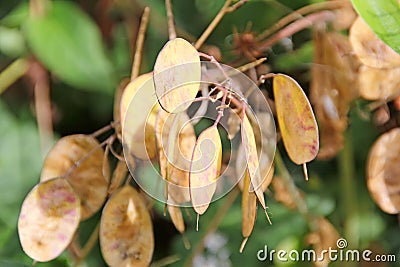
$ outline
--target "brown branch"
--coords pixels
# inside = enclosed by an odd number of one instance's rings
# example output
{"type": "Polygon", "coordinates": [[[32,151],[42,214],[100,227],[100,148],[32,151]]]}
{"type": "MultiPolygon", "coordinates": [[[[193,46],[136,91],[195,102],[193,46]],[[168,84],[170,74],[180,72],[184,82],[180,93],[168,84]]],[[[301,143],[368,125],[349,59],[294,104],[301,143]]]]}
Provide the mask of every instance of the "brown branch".
{"type": "Polygon", "coordinates": [[[140,27],[139,26],[138,36],[136,40],[136,50],[134,56],[132,69],[131,76],[131,80],[135,79],[139,74],[140,73],[140,69],[142,58],[143,49],[145,36],[149,19],[150,12],[150,8],[146,7],[144,10],[141,20],[140,27]]]}
{"type": "Polygon", "coordinates": [[[261,44],[257,49],[259,51],[264,51],[272,46],[282,39],[291,36],[299,31],[311,26],[316,22],[325,21],[325,22],[334,19],[333,13],[329,11],[322,11],[317,13],[311,14],[287,26],[261,44]]]}
{"type": "Polygon", "coordinates": [[[33,61],[30,66],[28,71],[28,75],[31,80],[33,84],[34,88],[35,109],[40,139],[42,155],[46,155],[48,151],[52,145],[53,141],[53,128],[52,115],[50,95],[50,88],[49,75],[46,69],[37,61],[33,61]]]}
{"type": "Polygon", "coordinates": [[[165,0],[165,2],[167,13],[168,24],[169,40],[172,40],[176,38],[177,37],[174,20],[174,16],[172,10],[171,0],[165,0]]]}
{"type": "Polygon", "coordinates": [[[281,29],[285,26],[294,21],[303,18],[307,14],[322,10],[328,10],[336,9],[351,5],[352,4],[348,1],[336,0],[338,1],[333,1],[321,2],[305,6],[293,12],[286,16],[281,19],[271,27],[257,36],[256,38],[257,42],[262,40],[281,29]]]}
{"type": "Polygon", "coordinates": [[[226,0],[225,4],[223,6],[216,16],[203,33],[200,37],[196,42],[194,46],[195,46],[196,49],[199,49],[204,43],[209,36],[219,23],[222,19],[223,17],[226,13],[232,1],[233,0],[226,0]]]}

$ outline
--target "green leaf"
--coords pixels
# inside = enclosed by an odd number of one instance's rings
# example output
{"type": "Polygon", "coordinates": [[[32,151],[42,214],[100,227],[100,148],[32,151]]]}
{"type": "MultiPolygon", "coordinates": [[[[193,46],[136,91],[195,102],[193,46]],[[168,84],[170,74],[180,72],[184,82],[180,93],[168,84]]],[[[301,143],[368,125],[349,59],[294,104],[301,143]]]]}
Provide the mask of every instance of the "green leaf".
{"type": "Polygon", "coordinates": [[[400,31],[398,25],[400,25],[400,7],[397,0],[352,0],[352,3],[357,12],[371,28],[378,37],[395,51],[400,54],[400,31]]]}
{"type": "Polygon", "coordinates": [[[28,19],[29,15],[29,3],[27,2],[22,2],[11,11],[3,18],[0,20],[0,24],[6,27],[12,28],[16,28],[19,27],[28,19]]]}
{"type": "Polygon", "coordinates": [[[36,126],[32,122],[21,121],[17,119],[11,114],[6,106],[0,101],[0,137],[2,141],[0,148],[0,232],[1,236],[8,228],[14,228],[16,224],[20,206],[24,197],[30,188],[38,181],[41,163],[39,138],[36,126]]]}
{"type": "MultiPolygon", "coordinates": [[[[4,103],[0,99],[0,138],[1,142],[0,151],[0,259],[10,259],[15,258],[22,259],[21,257],[28,259],[22,252],[16,231],[16,227],[18,216],[23,199],[32,186],[38,182],[42,158],[40,155],[40,150],[39,137],[37,128],[32,121],[18,119],[12,114],[4,103]]],[[[4,263],[0,260],[0,266],[12,266],[14,265],[4,263]]]]}
{"type": "Polygon", "coordinates": [[[117,84],[112,72],[112,66],[109,60],[106,56],[99,31],[93,21],[72,2],[57,1],[51,3],[45,16],[41,17],[30,17],[26,22],[25,27],[25,31],[28,44],[34,53],[47,68],[65,82],[75,87],[91,90],[107,92],[111,93],[113,88],[117,84]]]}

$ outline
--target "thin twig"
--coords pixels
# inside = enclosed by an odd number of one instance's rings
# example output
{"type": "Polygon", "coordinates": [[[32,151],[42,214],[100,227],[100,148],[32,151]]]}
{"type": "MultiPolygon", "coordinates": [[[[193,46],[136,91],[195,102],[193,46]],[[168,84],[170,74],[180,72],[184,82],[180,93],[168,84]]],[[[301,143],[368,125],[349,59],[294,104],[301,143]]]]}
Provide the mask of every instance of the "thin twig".
{"type": "Polygon", "coordinates": [[[0,73],[0,95],[15,82],[20,78],[25,75],[29,68],[29,64],[28,60],[20,58],[11,63],[8,67],[1,72],[0,73]]]}
{"type": "Polygon", "coordinates": [[[96,138],[105,133],[109,131],[114,128],[114,125],[111,123],[97,130],[90,135],[95,138],[96,138]]]}
{"type": "Polygon", "coordinates": [[[135,51],[133,63],[131,75],[131,80],[135,79],[139,74],[142,58],[143,50],[145,35],[146,32],[149,19],[150,12],[150,8],[146,7],[144,10],[141,20],[141,21],[136,42],[136,51],[135,51]]]}
{"type": "Polygon", "coordinates": [[[53,140],[53,128],[52,115],[50,95],[50,88],[49,75],[44,68],[40,63],[35,61],[31,63],[28,73],[31,79],[34,86],[35,109],[40,139],[41,149],[43,155],[46,155],[49,149],[51,148],[53,140]]]}
{"type": "Polygon", "coordinates": [[[44,16],[46,11],[48,0],[30,0],[29,3],[30,15],[34,17],[40,17],[44,16]]]}
{"type": "Polygon", "coordinates": [[[213,20],[206,29],[194,45],[196,49],[200,49],[201,47],[209,36],[210,36],[212,32],[223,18],[225,14],[230,13],[234,11],[249,1],[247,0],[241,0],[233,5],[231,7],[230,5],[232,1],[233,0],[226,0],[225,4],[224,5],[213,20]]]}
{"type": "Polygon", "coordinates": [[[239,8],[247,2],[250,0],[240,0],[240,1],[227,8],[227,9],[226,13],[230,13],[234,11],[239,8]]]}
{"type": "Polygon", "coordinates": [[[174,16],[172,10],[171,0],[165,0],[165,2],[167,13],[168,24],[169,40],[172,40],[176,38],[177,37],[174,20],[174,16]]]}
{"type": "Polygon", "coordinates": [[[270,78],[272,78],[277,74],[271,73],[266,73],[268,74],[264,74],[259,77],[257,84],[258,86],[264,83],[265,81],[266,80],[270,78]]]}
{"type": "Polygon", "coordinates": [[[321,2],[305,6],[295,11],[284,17],[277,22],[271,27],[257,36],[255,40],[260,41],[281,29],[285,26],[294,21],[303,18],[307,14],[322,10],[336,9],[351,5],[350,1],[344,1],[341,0],[337,1],[333,1],[321,2]]]}
{"type": "Polygon", "coordinates": [[[194,46],[195,46],[196,49],[198,49],[203,45],[206,40],[222,19],[227,12],[232,1],[233,0],[226,0],[225,4],[224,5],[213,20],[206,29],[200,37],[196,42],[194,46]]]}
{"type": "Polygon", "coordinates": [[[177,262],[181,260],[181,258],[177,255],[172,255],[170,256],[169,256],[153,263],[149,266],[152,267],[162,267],[170,265],[177,262]]]}
{"type": "Polygon", "coordinates": [[[78,260],[76,261],[75,265],[76,267],[80,266],[80,263],[85,259],[96,244],[97,241],[99,236],[100,222],[101,221],[99,221],[91,234],[87,241],[83,247],[80,251],[80,256],[78,260]]]}
{"type": "MultiPolygon", "coordinates": [[[[244,72],[250,69],[254,68],[258,66],[267,60],[267,58],[262,58],[258,59],[254,61],[238,67],[236,69],[241,72],[244,72]]],[[[229,72],[228,73],[229,75],[229,72]]]]}
{"type": "Polygon", "coordinates": [[[311,14],[301,19],[290,24],[267,40],[260,45],[257,49],[259,51],[264,51],[272,46],[282,39],[291,36],[299,31],[311,26],[315,23],[321,21],[325,22],[334,19],[333,13],[329,11],[323,11],[311,14]]]}

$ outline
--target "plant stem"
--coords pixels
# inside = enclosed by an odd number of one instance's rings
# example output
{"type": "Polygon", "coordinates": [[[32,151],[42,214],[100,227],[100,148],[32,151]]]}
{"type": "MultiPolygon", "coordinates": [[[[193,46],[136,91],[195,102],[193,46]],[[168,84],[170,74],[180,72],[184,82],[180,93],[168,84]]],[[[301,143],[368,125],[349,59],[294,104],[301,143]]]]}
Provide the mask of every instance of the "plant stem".
{"type": "Polygon", "coordinates": [[[29,68],[29,64],[28,60],[21,58],[16,60],[0,73],[0,95],[15,82],[20,78],[25,75],[29,68]]]}
{"type": "Polygon", "coordinates": [[[131,75],[131,80],[135,79],[139,74],[142,58],[143,49],[145,36],[149,19],[150,12],[150,8],[146,7],[144,10],[141,20],[140,27],[139,26],[138,36],[136,40],[136,51],[135,51],[133,63],[131,75]]]}
{"type": "Polygon", "coordinates": [[[182,259],[177,255],[172,255],[167,257],[166,257],[151,264],[150,267],[161,267],[170,265],[177,262],[182,259]]]}
{"type": "Polygon", "coordinates": [[[93,248],[97,241],[99,236],[100,223],[99,221],[91,234],[83,248],[81,249],[81,253],[78,260],[76,261],[75,266],[78,267],[80,264],[88,255],[93,248]]]}
{"type": "Polygon", "coordinates": [[[167,13],[168,24],[169,40],[172,40],[176,38],[177,36],[175,27],[174,18],[172,10],[171,0],[165,0],[165,2],[167,13]]]}
{"type": "Polygon", "coordinates": [[[47,70],[36,60],[32,60],[29,64],[28,70],[26,73],[33,87],[34,95],[34,100],[35,112],[39,133],[42,156],[45,156],[52,145],[53,141],[53,129],[52,114],[50,94],[50,78],[47,70]]]}
{"type": "Polygon", "coordinates": [[[347,6],[352,4],[348,1],[344,1],[341,0],[337,1],[321,2],[317,3],[308,5],[301,8],[293,12],[286,16],[281,19],[271,27],[257,36],[256,40],[260,41],[265,38],[269,36],[290,23],[298,19],[302,19],[304,15],[321,10],[336,9],[347,6]]]}
{"type": "Polygon", "coordinates": [[[30,15],[34,17],[40,17],[45,15],[47,4],[48,1],[46,0],[30,0],[30,15]]]}
{"type": "Polygon", "coordinates": [[[223,6],[216,16],[203,33],[200,37],[196,42],[194,46],[195,46],[196,49],[198,49],[203,45],[206,40],[222,19],[223,17],[227,12],[232,0],[226,0],[225,4],[223,6]]]}
{"type": "Polygon", "coordinates": [[[274,35],[269,38],[261,44],[257,49],[259,51],[264,51],[272,46],[282,39],[291,36],[299,31],[311,26],[313,24],[320,21],[326,21],[333,20],[334,16],[332,12],[328,11],[322,11],[320,12],[311,14],[301,19],[290,24],[284,28],[274,35]]]}
{"type": "Polygon", "coordinates": [[[359,242],[359,235],[358,222],[355,220],[358,218],[357,209],[358,211],[357,198],[357,190],[355,182],[356,177],[355,173],[354,164],[354,153],[352,145],[351,132],[349,129],[345,134],[344,140],[344,147],[339,156],[339,169],[341,186],[341,190],[343,195],[342,202],[342,209],[344,213],[344,234],[349,244],[353,247],[358,248],[359,242]]]}

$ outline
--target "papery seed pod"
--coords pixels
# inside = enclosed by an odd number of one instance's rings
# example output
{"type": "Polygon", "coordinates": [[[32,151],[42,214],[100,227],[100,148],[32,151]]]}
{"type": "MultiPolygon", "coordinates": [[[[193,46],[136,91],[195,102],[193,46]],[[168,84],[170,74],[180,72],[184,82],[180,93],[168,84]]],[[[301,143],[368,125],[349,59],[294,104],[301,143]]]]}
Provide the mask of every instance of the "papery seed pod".
{"type": "Polygon", "coordinates": [[[154,132],[154,128],[156,117],[159,107],[157,100],[154,94],[154,85],[152,81],[153,73],[147,73],[137,77],[127,85],[122,96],[120,106],[120,121],[123,132],[123,144],[135,157],[146,160],[154,158],[156,155],[156,150],[154,132]]]}
{"type": "Polygon", "coordinates": [[[81,207],[80,200],[68,180],[61,178],[57,178],[44,181],[34,187],[26,197],[22,205],[18,221],[18,232],[20,241],[23,249],[27,255],[36,261],[43,262],[49,261],[59,256],[66,248],[72,240],[75,233],[79,225],[81,214],[81,207]]]}
{"type": "Polygon", "coordinates": [[[244,114],[242,121],[241,129],[242,141],[245,152],[247,164],[247,168],[249,173],[251,185],[251,190],[254,191],[259,201],[267,216],[268,220],[270,220],[266,211],[266,206],[263,192],[262,187],[263,179],[265,177],[261,177],[260,170],[259,160],[258,156],[256,143],[254,133],[251,125],[247,116],[244,114]]]}
{"type": "Polygon", "coordinates": [[[400,171],[399,163],[400,155],[400,128],[395,128],[380,136],[373,145],[370,151],[367,163],[367,186],[372,198],[383,211],[390,214],[398,214],[400,211],[400,183],[399,179],[400,171]]]}
{"type": "Polygon", "coordinates": [[[189,177],[190,185],[190,196],[194,210],[200,215],[206,211],[211,201],[216,189],[216,182],[219,177],[222,157],[222,145],[217,126],[211,126],[202,132],[199,136],[194,147],[189,177]]]}
{"type": "Polygon", "coordinates": [[[350,29],[349,36],[350,41],[353,47],[355,53],[362,63],[370,67],[377,68],[387,68],[400,67],[400,55],[387,45],[380,39],[379,39],[371,29],[364,21],[360,16],[355,21],[350,29]]]}
{"type": "Polygon", "coordinates": [[[150,265],[154,249],[154,242],[153,229],[150,215],[141,196],[133,187],[126,185],[118,191],[116,191],[108,201],[103,210],[100,226],[100,231],[99,235],[101,251],[104,258],[108,265],[113,266],[132,266],[145,267],[150,265]]]}
{"type": "Polygon", "coordinates": [[[194,128],[187,114],[185,113],[172,114],[160,109],[156,119],[155,133],[157,145],[161,176],[168,182],[167,187],[168,199],[172,199],[174,203],[181,204],[190,201],[189,190],[189,171],[191,158],[196,139],[194,128]]]}
{"type": "Polygon", "coordinates": [[[246,171],[243,183],[242,200],[242,234],[244,238],[240,248],[240,252],[242,252],[247,241],[253,230],[255,222],[256,216],[256,205],[257,197],[253,190],[251,192],[250,181],[250,177],[248,171],[246,171]]]}
{"type": "Polygon", "coordinates": [[[94,137],[87,135],[79,134],[77,135],[72,135],[61,138],[52,148],[47,155],[44,162],[40,179],[44,181],[57,177],[64,177],[69,181],[81,199],[82,207],[81,211],[82,213],[81,219],[84,220],[88,218],[98,211],[103,204],[106,198],[109,180],[109,164],[107,158],[104,162],[104,152],[98,141],[94,137]]]}
{"type": "Polygon", "coordinates": [[[175,38],[175,39],[168,41],[159,53],[154,66],[154,77],[155,91],[158,100],[162,108],[169,113],[178,113],[186,109],[196,97],[200,86],[201,70],[200,58],[197,50],[188,42],[181,38],[175,38]]]}
{"type": "Polygon", "coordinates": [[[274,75],[273,82],[273,88],[275,99],[277,115],[280,131],[285,148],[291,160],[298,165],[303,165],[304,174],[306,179],[308,179],[306,163],[314,159],[318,153],[319,147],[319,137],[318,128],[315,117],[310,104],[305,94],[299,84],[290,77],[282,74],[274,75]]]}

